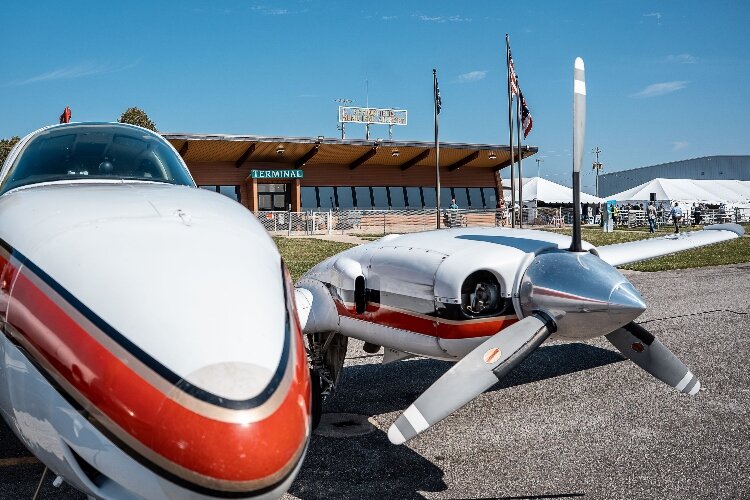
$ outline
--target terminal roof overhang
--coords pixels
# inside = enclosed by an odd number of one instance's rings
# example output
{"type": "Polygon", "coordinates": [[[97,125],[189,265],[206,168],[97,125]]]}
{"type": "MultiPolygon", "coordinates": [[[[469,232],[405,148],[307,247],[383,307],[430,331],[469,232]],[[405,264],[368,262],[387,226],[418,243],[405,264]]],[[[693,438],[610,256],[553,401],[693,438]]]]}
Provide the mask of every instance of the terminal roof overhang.
{"type": "MultiPolygon", "coordinates": [[[[188,165],[198,163],[232,162],[238,168],[246,164],[261,163],[276,163],[287,168],[290,164],[299,169],[309,166],[322,165],[346,165],[352,170],[370,165],[395,166],[405,170],[415,167],[435,167],[435,142],[349,139],[232,135],[164,133],[164,137],[175,147],[188,165]]],[[[496,145],[440,142],[440,165],[450,170],[461,168],[488,168],[498,170],[510,164],[510,146],[496,145]]],[[[531,146],[522,146],[523,158],[536,154],[539,148],[531,146]]]]}

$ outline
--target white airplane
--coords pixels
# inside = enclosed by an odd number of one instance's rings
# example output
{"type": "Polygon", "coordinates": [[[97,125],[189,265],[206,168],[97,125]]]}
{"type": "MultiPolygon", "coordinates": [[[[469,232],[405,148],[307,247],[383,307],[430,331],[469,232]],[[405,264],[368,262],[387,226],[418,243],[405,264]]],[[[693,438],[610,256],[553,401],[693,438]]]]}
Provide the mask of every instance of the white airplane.
{"type": "Polygon", "coordinates": [[[633,322],[647,307],[635,287],[614,267],[740,237],[744,229],[735,223],[710,226],[704,230],[597,248],[581,240],[580,191],[580,169],[583,153],[586,91],[583,60],[577,58],[574,70],[574,217],[573,238],[544,231],[496,228],[463,228],[391,236],[347,250],[315,266],[298,281],[296,292],[301,321],[310,346],[313,380],[315,419],[319,408],[318,395],[326,396],[334,389],[342,368],[348,336],[365,341],[365,349],[373,353],[383,346],[385,363],[415,355],[458,362],[415,401],[392,425],[387,433],[391,442],[398,445],[414,437],[486,391],[548,338],[583,341],[604,335],[623,354],[652,375],[680,391],[694,396],[701,387],[697,377],[647,330],[633,322]]]}
{"type": "MultiPolygon", "coordinates": [[[[94,498],[268,498],[281,496],[296,477],[324,396],[334,390],[344,362],[348,337],[364,340],[368,349],[385,348],[384,363],[415,355],[458,362],[399,417],[387,434],[394,444],[411,439],[485,391],[549,337],[582,340],[604,335],[622,352],[653,375],[684,392],[695,394],[700,386],[696,377],[653,336],[633,322],[646,307],[635,288],[612,266],[731,239],[743,234],[739,225],[723,225],[677,236],[596,248],[580,240],[580,214],[576,214],[573,238],[546,232],[509,229],[454,229],[388,237],[345,251],[310,270],[293,289],[273,242],[250,212],[222,195],[197,189],[178,153],[161,137],[144,129],[120,124],[70,124],[45,128],[28,135],[11,151],[0,176],[0,414],[33,454],[67,482],[94,498]]],[[[583,63],[578,59],[575,71],[574,185],[577,197],[583,140],[584,102],[583,63]]]]}
{"type": "Polygon", "coordinates": [[[22,139],[9,155],[0,175],[0,391],[0,413],[29,450],[56,474],[93,498],[279,497],[286,491],[299,470],[310,436],[311,389],[307,357],[294,305],[292,283],[274,243],[249,210],[223,196],[196,187],[178,153],[159,135],[138,127],[121,124],[69,124],[43,128],[22,139]]]}

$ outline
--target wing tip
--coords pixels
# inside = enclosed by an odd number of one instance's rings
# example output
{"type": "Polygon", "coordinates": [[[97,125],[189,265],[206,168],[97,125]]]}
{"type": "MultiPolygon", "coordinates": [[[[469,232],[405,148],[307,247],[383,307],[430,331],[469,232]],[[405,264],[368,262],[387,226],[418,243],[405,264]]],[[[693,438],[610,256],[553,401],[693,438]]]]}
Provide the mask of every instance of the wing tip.
{"type": "Polygon", "coordinates": [[[742,237],[745,233],[744,228],[738,224],[732,223],[726,223],[724,224],[717,224],[706,226],[705,225],[704,230],[721,230],[733,232],[739,237],[742,237]]]}

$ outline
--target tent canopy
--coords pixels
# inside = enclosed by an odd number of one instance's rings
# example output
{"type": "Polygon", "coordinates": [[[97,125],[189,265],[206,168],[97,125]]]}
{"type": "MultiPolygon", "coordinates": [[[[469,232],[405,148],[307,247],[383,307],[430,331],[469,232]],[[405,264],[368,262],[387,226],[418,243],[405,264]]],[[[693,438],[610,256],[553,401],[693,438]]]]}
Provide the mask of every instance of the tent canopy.
{"type": "Polygon", "coordinates": [[[609,196],[605,199],[620,201],[649,201],[651,192],[655,194],[657,200],[677,200],[687,202],[706,202],[711,203],[734,202],[750,202],[750,181],[726,180],[710,180],[670,179],[658,178],[625,191],[609,196]]]}
{"type": "MultiPolygon", "coordinates": [[[[561,185],[540,177],[534,177],[532,178],[524,178],[522,192],[523,198],[523,202],[530,202],[534,201],[548,203],[554,203],[569,204],[573,203],[573,191],[571,188],[561,185]]],[[[581,203],[601,203],[604,199],[581,192],[581,203]]],[[[503,184],[507,190],[510,185],[509,181],[503,180],[503,184]]],[[[506,195],[506,199],[510,198],[506,195]]]]}

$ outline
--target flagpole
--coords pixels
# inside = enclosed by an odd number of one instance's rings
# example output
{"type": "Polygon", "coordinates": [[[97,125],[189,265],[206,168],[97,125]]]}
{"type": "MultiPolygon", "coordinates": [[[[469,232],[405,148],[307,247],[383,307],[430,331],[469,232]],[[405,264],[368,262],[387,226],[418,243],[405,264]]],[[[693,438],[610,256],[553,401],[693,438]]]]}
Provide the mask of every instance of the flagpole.
{"type": "Polygon", "coordinates": [[[506,33],[506,58],[508,89],[508,121],[509,125],[510,165],[511,197],[511,227],[515,227],[516,220],[515,215],[515,202],[516,204],[515,189],[514,160],[513,122],[512,121],[512,98],[511,81],[510,60],[509,37],[506,33]]]}
{"type": "Polygon", "coordinates": [[[522,158],[522,147],[521,143],[522,139],[521,107],[521,93],[519,87],[519,93],[516,98],[516,106],[517,142],[518,152],[517,156],[518,166],[518,184],[519,206],[519,228],[522,228],[523,224],[523,204],[522,187],[523,183],[521,162],[522,158]]]}
{"type": "Polygon", "coordinates": [[[437,93],[437,84],[436,69],[433,69],[433,86],[434,108],[434,133],[436,157],[435,163],[436,171],[436,219],[437,229],[441,229],[440,210],[440,193],[441,189],[440,184],[439,159],[439,146],[438,135],[439,131],[437,93]]]}

